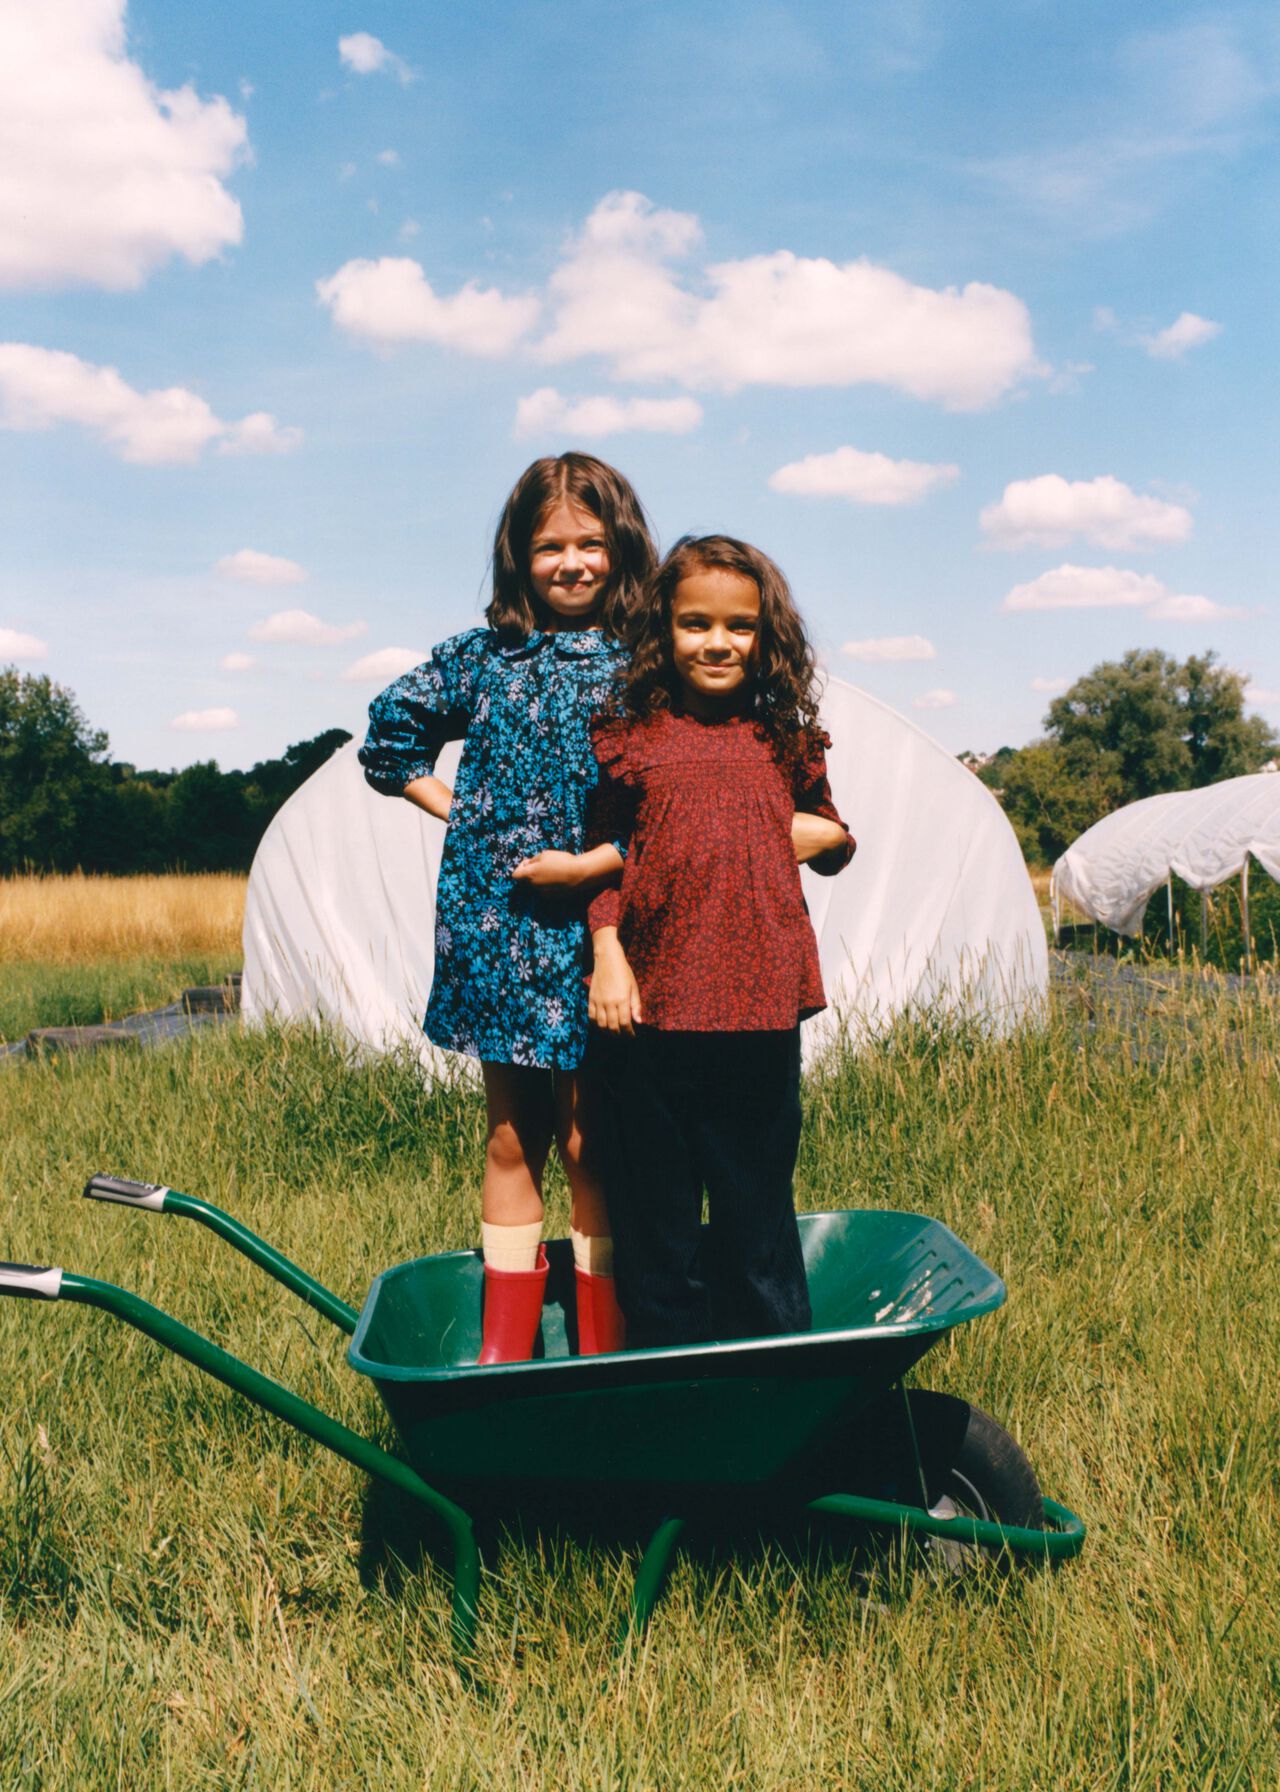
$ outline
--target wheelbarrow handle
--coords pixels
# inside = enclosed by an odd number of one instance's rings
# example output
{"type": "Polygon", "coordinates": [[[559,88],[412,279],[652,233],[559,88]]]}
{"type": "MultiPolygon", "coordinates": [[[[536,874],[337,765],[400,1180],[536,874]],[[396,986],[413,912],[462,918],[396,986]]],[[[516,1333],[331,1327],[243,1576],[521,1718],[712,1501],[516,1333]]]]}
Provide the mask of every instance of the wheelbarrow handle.
{"type": "Polygon", "coordinates": [[[0,1296],[56,1300],[60,1297],[63,1273],[62,1269],[1,1261],[0,1266],[0,1296]]]}
{"type": "Polygon", "coordinates": [[[169,1187],[95,1173],[84,1186],[83,1197],[192,1219],[215,1233],[350,1336],[356,1330],[359,1312],[234,1218],[208,1202],[169,1187]]]}
{"type": "Polygon", "coordinates": [[[84,1198],[100,1200],[160,1212],[165,1211],[165,1199],[171,1192],[169,1187],[140,1182],[100,1173],[90,1177],[83,1190],[84,1198]]]}

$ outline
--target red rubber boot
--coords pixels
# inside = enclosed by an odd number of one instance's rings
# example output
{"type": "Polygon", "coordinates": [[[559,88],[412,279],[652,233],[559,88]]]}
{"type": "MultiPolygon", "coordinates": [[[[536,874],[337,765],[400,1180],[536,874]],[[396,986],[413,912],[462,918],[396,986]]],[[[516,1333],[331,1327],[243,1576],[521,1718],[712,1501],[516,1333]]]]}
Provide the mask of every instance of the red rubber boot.
{"type": "Polygon", "coordinates": [[[583,1356],[620,1351],[625,1348],[625,1321],[616,1297],[614,1277],[591,1274],[575,1266],[579,1347],[579,1355],[583,1356]]]}
{"type": "Polygon", "coordinates": [[[548,1269],[545,1249],[540,1245],[536,1269],[528,1272],[503,1271],[484,1265],[485,1294],[483,1312],[482,1348],[477,1361],[482,1365],[529,1360],[540,1324],[548,1269]]]}

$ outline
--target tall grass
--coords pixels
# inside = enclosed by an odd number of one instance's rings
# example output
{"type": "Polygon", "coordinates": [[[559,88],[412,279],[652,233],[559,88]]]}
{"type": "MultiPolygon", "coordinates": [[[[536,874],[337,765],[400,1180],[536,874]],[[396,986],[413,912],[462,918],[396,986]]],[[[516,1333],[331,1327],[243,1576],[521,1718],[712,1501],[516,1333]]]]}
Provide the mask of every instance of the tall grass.
{"type": "Polygon", "coordinates": [[[64,876],[28,876],[0,879],[0,963],[18,962],[79,967],[94,960],[134,958],[216,958],[239,953],[247,879],[237,874],[212,873],[189,876],[163,875],[114,878],[79,874],[64,876]]]}
{"type": "Polygon", "coordinates": [[[19,1041],[31,1028],[92,1025],[163,1006],[176,1000],[185,987],[220,983],[240,962],[239,952],[205,957],[139,957],[101,959],[81,967],[39,962],[0,963],[0,1041],[19,1041]]]}
{"type": "MultiPolygon", "coordinates": [[[[648,1639],[606,1686],[607,1646],[635,1565],[622,1549],[511,1527],[490,1552],[479,1646],[483,1693],[469,1697],[449,1667],[447,1578],[422,1554],[416,1519],[345,1466],[111,1320],[77,1309],[0,1301],[0,1758],[5,1788],[163,1787],[378,1788],[980,1788],[1152,1792],[1274,1787],[1280,1767],[1280,1588],[1277,1127],[1280,1012],[1265,990],[1240,1000],[1192,981],[1138,1027],[1068,991],[1045,1032],[997,1042],[921,1023],[811,1081],[798,1189],[802,1206],[889,1205],[941,1216],[1007,1278],[1010,1304],[934,1349],[917,1376],[985,1406],[1021,1439],[1048,1490],[1089,1521],[1086,1554],[1059,1572],[941,1583],[909,1556],[850,1556],[826,1543],[686,1554],[648,1639]]],[[[196,1227],[77,1202],[84,1174],[98,1167],[162,1179],[226,1205],[341,1292],[357,1299],[378,1269],[407,1256],[475,1241],[482,1109],[470,1090],[424,1089],[406,1063],[353,1063],[321,1036],[207,1034],[163,1053],[33,1064],[0,1077],[0,1252],[102,1275],[161,1303],[353,1425],[386,1436],[371,1389],[344,1368],[340,1338],[196,1227]]],[[[565,1228],[564,1188],[555,1184],[551,1225],[565,1228]]]]}

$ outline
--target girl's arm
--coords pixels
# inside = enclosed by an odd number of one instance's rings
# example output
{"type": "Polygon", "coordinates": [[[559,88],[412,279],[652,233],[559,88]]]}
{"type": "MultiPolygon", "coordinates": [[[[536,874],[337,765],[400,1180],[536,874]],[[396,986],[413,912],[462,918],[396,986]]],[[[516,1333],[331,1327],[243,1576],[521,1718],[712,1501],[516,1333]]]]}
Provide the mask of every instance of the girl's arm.
{"type": "Polygon", "coordinates": [[[631,1036],[637,1023],[642,1020],[641,1000],[635,978],[618,937],[617,927],[611,924],[598,927],[592,933],[594,964],[588,996],[588,1015],[591,1022],[606,1031],[631,1036]]]}
{"type": "Polygon", "coordinates": [[[370,706],[368,734],[358,756],[368,782],[380,795],[404,796],[431,815],[447,821],[452,792],[434,774],[436,759],[446,742],[464,737],[472,715],[474,683],[485,631],[476,630],[438,644],[429,661],[404,675],[376,697],[370,706]]]}
{"type": "MultiPolygon", "coordinates": [[[[550,848],[521,861],[512,874],[515,880],[539,887],[582,891],[590,897],[619,882],[634,822],[635,796],[619,778],[620,732],[617,724],[599,717],[592,725],[592,750],[597,763],[597,780],[589,795],[584,822],[585,850],[579,854],[550,848]]],[[[612,913],[607,918],[613,922],[617,915],[612,913]]]]}
{"type": "Polygon", "coordinates": [[[798,864],[810,863],[816,871],[822,872],[825,867],[817,862],[830,856],[833,861],[830,866],[831,872],[841,869],[846,861],[847,832],[841,823],[817,814],[797,811],[792,821],[792,840],[798,864]],[[834,862],[834,855],[840,855],[838,864],[834,862]]]}
{"type": "Polygon", "coordinates": [[[813,871],[824,876],[834,875],[844,868],[854,854],[856,843],[836,810],[827,776],[825,754],[829,739],[820,730],[808,738],[796,763],[793,787],[794,809],[792,839],[798,864],[808,863],[813,871]]]}
{"type": "Polygon", "coordinates": [[[513,879],[536,887],[595,892],[620,875],[625,860],[613,843],[603,843],[580,854],[548,849],[520,862],[512,872],[513,879]]]}
{"type": "Polygon", "coordinates": [[[428,774],[416,778],[404,785],[402,795],[429,815],[446,822],[449,818],[452,796],[452,790],[435,776],[428,774]]]}

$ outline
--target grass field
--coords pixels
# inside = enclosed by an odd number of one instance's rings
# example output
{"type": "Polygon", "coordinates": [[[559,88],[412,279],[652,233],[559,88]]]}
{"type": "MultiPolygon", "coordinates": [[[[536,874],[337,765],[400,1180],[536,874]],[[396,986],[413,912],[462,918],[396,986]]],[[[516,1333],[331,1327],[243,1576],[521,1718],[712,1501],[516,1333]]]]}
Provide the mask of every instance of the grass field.
{"type": "MultiPolygon", "coordinates": [[[[1280,1769],[1280,1587],[1277,1132],[1280,1011],[1265,990],[1242,1001],[1192,979],[1135,1037],[1074,991],[1065,994],[1047,1032],[1000,1044],[920,1027],[813,1083],[799,1181],[801,1204],[911,1207],[944,1218],[1008,1280],[1010,1304],[926,1357],[918,1380],[971,1397],[1015,1432],[1050,1492],[1088,1520],[1086,1553],[1058,1573],[941,1583],[912,1561],[778,1550],[681,1558],[646,1644],[606,1687],[609,1640],[626,1600],[634,1554],[512,1532],[488,1556],[478,1650],[483,1693],[465,1694],[448,1662],[448,1575],[419,1553],[416,1521],[355,1472],[115,1322],[79,1308],[0,1301],[0,1780],[8,1788],[614,1788],[852,1788],[1182,1792],[1275,1787],[1280,1769]]],[[[85,1174],[100,1167],[167,1181],[225,1205],[340,1292],[358,1300],[377,1269],[411,1255],[475,1242],[482,1113],[467,1090],[423,1090],[405,1064],[351,1065],[324,1039],[225,1031],[157,1052],[28,1064],[0,1075],[0,1253],[104,1276],[157,1301],[347,1422],[387,1438],[375,1398],[344,1366],[341,1337],[196,1227],[77,1201],[85,1174]]],[[[567,1220],[557,1185],[551,1221],[567,1220]]]]}
{"type": "Polygon", "coordinates": [[[239,967],[246,878],[227,873],[195,876],[151,876],[122,879],[73,876],[0,878],[0,1041],[19,1039],[33,1026],[90,1025],[173,1001],[185,986],[217,982],[239,967]]]}

